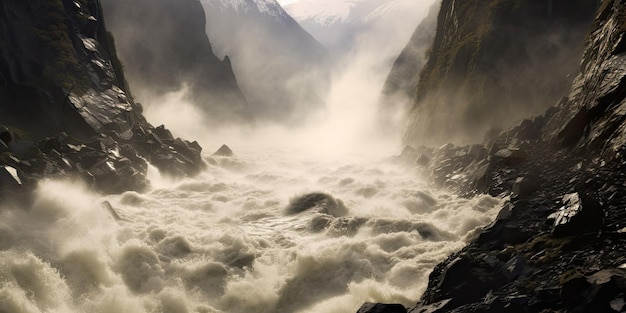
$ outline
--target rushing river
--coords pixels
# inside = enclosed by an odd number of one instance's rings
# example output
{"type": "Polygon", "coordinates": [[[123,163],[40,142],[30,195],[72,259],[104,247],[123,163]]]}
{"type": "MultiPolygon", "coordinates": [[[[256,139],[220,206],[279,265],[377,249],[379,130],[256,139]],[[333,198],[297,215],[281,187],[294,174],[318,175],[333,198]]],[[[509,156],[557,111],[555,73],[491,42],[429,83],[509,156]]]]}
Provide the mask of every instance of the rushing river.
{"type": "Polygon", "coordinates": [[[0,212],[0,313],[68,312],[111,313],[172,312],[292,313],[301,312],[354,313],[364,301],[415,303],[426,285],[428,274],[437,263],[463,246],[466,235],[492,220],[501,201],[487,196],[464,199],[428,187],[415,169],[385,160],[363,158],[356,156],[328,159],[277,150],[238,153],[235,158],[205,156],[210,168],[198,178],[175,182],[163,180],[152,172],[153,190],[145,194],[131,193],[102,197],[73,182],[47,181],[40,183],[32,209],[5,207],[0,212]],[[117,222],[102,204],[107,200],[119,216],[117,222]]]}

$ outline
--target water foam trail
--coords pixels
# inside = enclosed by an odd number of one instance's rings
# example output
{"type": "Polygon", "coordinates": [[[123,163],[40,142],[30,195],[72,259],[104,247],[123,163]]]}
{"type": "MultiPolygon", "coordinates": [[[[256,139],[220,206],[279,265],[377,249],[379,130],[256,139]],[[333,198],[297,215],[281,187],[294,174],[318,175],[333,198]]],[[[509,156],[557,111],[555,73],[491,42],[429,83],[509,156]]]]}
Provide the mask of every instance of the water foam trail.
{"type": "Polygon", "coordinates": [[[198,178],[179,181],[162,181],[148,194],[129,192],[116,196],[102,197],[73,182],[63,181],[44,181],[40,185],[32,208],[1,208],[0,220],[0,312],[234,312],[354,312],[363,301],[399,302],[410,306],[425,288],[428,274],[437,263],[464,244],[464,236],[493,219],[500,201],[487,196],[463,199],[427,187],[413,170],[384,161],[363,159],[321,160],[304,154],[258,151],[240,154],[234,158],[206,157],[210,168],[198,178]],[[304,207],[290,213],[287,208],[303,195],[319,192],[329,197],[311,198],[304,207]],[[332,215],[317,202],[325,199],[333,203],[343,203],[347,212],[332,215]],[[121,219],[117,222],[100,203],[108,200],[121,219]]]}

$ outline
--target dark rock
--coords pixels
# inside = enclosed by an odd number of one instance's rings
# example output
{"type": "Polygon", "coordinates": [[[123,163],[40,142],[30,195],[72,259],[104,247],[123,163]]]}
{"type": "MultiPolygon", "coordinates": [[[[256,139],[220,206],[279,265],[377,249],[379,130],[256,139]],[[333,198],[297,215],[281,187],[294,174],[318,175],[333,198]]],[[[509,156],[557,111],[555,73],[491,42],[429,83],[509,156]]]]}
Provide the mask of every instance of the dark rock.
{"type": "Polygon", "coordinates": [[[408,312],[409,313],[442,313],[447,312],[446,305],[452,300],[450,299],[446,299],[436,303],[425,305],[422,303],[417,303],[419,304],[408,312]]]}
{"type": "Polygon", "coordinates": [[[315,209],[322,213],[324,213],[335,216],[343,216],[349,211],[342,201],[324,193],[317,192],[315,193],[311,193],[296,197],[290,200],[289,204],[286,209],[287,214],[295,214],[309,210],[315,209]]]}
{"type": "Polygon", "coordinates": [[[18,174],[17,169],[9,166],[0,166],[0,189],[5,190],[17,188],[22,185],[21,179],[20,179],[18,174]]]}
{"type": "Polygon", "coordinates": [[[214,153],[211,155],[216,156],[230,157],[234,155],[233,151],[226,145],[224,144],[214,153]]]}
{"type": "Polygon", "coordinates": [[[528,175],[523,177],[518,177],[513,185],[512,190],[513,193],[518,195],[521,198],[525,198],[530,195],[536,191],[540,189],[541,181],[540,177],[532,175],[528,175]]]}
{"type": "Polygon", "coordinates": [[[497,151],[494,156],[501,159],[505,164],[510,166],[514,166],[518,165],[528,158],[527,154],[522,150],[518,148],[508,148],[502,149],[497,151]]]}
{"type": "Polygon", "coordinates": [[[622,299],[626,293],[626,269],[606,269],[589,276],[576,275],[570,278],[563,283],[561,291],[561,297],[569,309],[578,312],[622,312],[624,307],[623,300],[620,303],[619,299],[622,299]]]}
{"type": "Polygon", "coordinates": [[[407,311],[403,305],[399,304],[391,304],[371,303],[364,303],[361,307],[356,313],[406,313],[407,311]]]}
{"type": "Polygon", "coordinates": [[[562,201],[564,206],[547,218],[554,221],[552,231],[553,236],[560,237],[582,234],[588,232],[597,232],[601,227],[603,223],[604,213],[601,205],[587,196],[584,202],[578,193],[572,193],[564,196],[562,201]]]}

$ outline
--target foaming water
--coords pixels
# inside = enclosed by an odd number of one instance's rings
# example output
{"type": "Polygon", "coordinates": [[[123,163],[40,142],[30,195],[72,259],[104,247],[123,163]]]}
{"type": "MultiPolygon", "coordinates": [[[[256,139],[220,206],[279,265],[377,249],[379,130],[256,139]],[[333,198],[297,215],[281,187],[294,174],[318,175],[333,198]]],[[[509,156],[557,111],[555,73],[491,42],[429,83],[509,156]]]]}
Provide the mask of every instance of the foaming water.
{"type": "Polygon", "coordinates": [[[430,188],[420,180],[416,170],[383,160],[354,157],[327,160],[300,153],[267,150],[241,153],[232,158],[205,156],[210,167],[199,178],[180,181],[168,181],[151,172],[155,188],[147,194],[129,192],[115,196],[101,197],[74,183],[65,181],[42,181],[32,208],[1,208],[0,220],[0,312],[174,312],[265,312],[269,313],[322,312],[354,312],[364,301],[414,303],[424,290],[431,269],[449,254],[463,246],[465,237],[492,220],[501,201],[487,196],[464,199],[430,188]],[[117,222],[102,204],[106,199],[120,217],[117,222]]]}

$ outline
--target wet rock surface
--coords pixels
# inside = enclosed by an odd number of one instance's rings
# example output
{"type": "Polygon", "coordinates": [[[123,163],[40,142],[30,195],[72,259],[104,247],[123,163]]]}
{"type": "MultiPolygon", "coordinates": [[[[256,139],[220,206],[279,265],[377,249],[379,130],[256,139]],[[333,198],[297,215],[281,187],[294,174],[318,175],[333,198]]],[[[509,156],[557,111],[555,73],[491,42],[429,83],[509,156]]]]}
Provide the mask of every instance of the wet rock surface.
{"type": "Polygon", "coordinates": [[[587,43],[580,74],[574,82],[571,94],[541,116],[526,120],[516,127],[487,138],[483,144],[475,147],[447,145],[422,153],[432,156],[428,165],[420,162],[415,165],[429,175],[434,183],[468,197],[483,193],[507,199],[498,216],[461,250],[436,266],[429,278],[428,287],[417,304],[408,312],[625,312],[626,226],[626,161],[624,153],[626,138],[623,108],[626,98],[623,87],[626,70],[624,63],[623,45],[626,4],[620,1],[603,1],[587,43]]]}
{"type": "Polygon", "coordinates": [[[133,101],[126,84],[120,63],[117,59],[113,39],[105,28],[99,1],[24,1],[8,0],[0,3],[0,45],[3,52],[0,58],[0,124],[0,151],[0,165],[3,169],[0,184],[0,197],[30,191],[38,179],[53,177],[77,177],[106,194],[132,190],[145,190],[148,186],[146,175],[148,161],[164,174],[172,176],[193,176],[206,166],[200,156],[201,148],[197,143],[175,138],[162,126],[155,128],[146,121],[142,114],[141,106],[133,101]]]}

